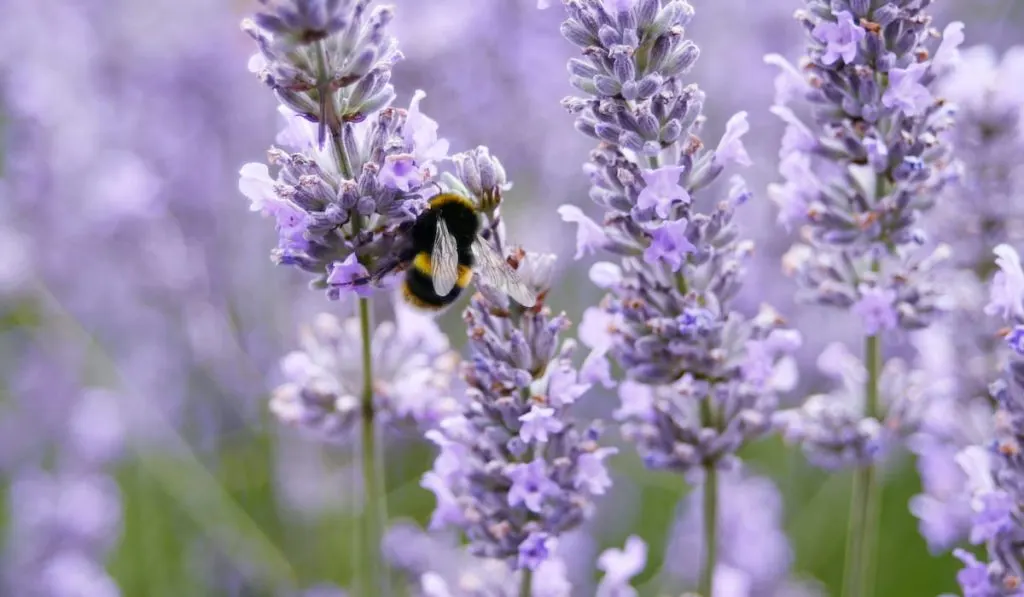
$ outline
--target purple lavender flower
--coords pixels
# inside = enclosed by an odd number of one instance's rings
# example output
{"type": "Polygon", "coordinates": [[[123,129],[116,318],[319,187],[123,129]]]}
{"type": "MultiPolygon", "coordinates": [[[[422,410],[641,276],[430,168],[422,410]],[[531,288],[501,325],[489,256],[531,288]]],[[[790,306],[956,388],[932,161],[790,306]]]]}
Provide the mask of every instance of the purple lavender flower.
{"type": "Polygon", "coordinates": [[[585,255],[592,254],[603,247],[609,242],[605,230],[588,217],[577,207],[573,205],[563,205],[557,210],[563,220],[570,223],[577,224],[576,247],[575,259],[579,259],[585,255]]]}
{"type": "Polygon", "coordinates": [[[690,253],[696,252],[696,247],[686,238],[687,226],[686,219],[669,222],[651,230],[651,243],[645,250],[643,254],[644,262],[654,265],[664,262],[672,272],[679,272],[690,253]]]}
{"type": "Polygon", "coordinates": [[[992,281],[990,296],[990,301],[985,308],[985,313],[991,315],[999,314],[1003,318],[1024,316],[1024,271],[1021,266],[1020,260],[1015,250],[1007,244],[1002,244],[993,249],[996,256],[995,263],[999,270],[995,274],[992,281]]]}
{"type": "Polygon", "coordinates": [[[972,554],[962,549],[955,549],[953,554],[964,563],[964,567],[957,575],[957,580],[964,593],[964,597],[998,597],[1006,594],[1004,587],[999,585],[999,580],[1002,574],[998,569],[992,570],[985,564],[981,562],[972,554]]]}
{"type": "Polygon", "coordinates": [[[825,50],[821,58],[822,65],[831,66],[839,60],[851,65],[857,56],[859,44],[864,38],[866,34],[865,30],[854,22],[853,16],[847,11],[837,13],[837,22],[821,21],[815,26],[812,32],[814,38],[825,45],[825,50]]]}
{"type": "Polygon", "coordinates": [[[705,214],[694,209],[697,193],[712,183],[728,167],[752,164],[741,139],[750,130],[744,111],[731,116],[714,150],[701,142],[703,92],[682,80],[699,53],[694,43],[679,34],[693,17],[693,8],[681,0],[604,3],[573,0],[566,3],[568,18],[562,25],[563,36],[584,51],[569,62],[570,82],[586,96],[565,98],[563,105],[576,116],[576,129],[600,142],[586,167],[592,185],[591,196],[604,211],[600,225],[573,204],[558,208],[565,221],[577,224],[577,258],[604,249],[623,257],[621,264],[596,263],[590,277],[610,293],[599,310],[586,311],[580,337],[591,349],[603,351],[625,370],[626,378],[651,387],[628,384],[619,391],[624,404],[616,413],[627,436],[637,442],[648,466],[688,472],[727,457],[747,440],[767,430],[768,413],[774,408],[774,368],[789,350],[766,349],[761,344],[781,322],[768,308],[752,320],[730,310],[729,302],[738,292],[744,264],[753,247],[737,237],[733,212],[749,194],[741,178],[733,178],[727,197],[705,214]],[[649,50],[651,59],[638,59],[649,50]]]}
{"type": "MultiPolygon", "coordinates": [[[[536,569],[544,562],[557,537],[577,526],[591,511],[590,496],[603,494],[611,483],[603,460],[615,450],[597,446],[598,428],[579,430],[565,413],[591,385],[579,381],[579,374],[569,360],[576,344],[570,340],[558,347],[558,337],[569,325],[564,315],[552,316],[545,306],[524,310],[486,289],[474,296],[464,316],[468,326],[472,355],[463,368],[463,378],[470,388],[463,412],[441,422],[438,432],[429,436],[441,449],[433,469],[424,476],[423,485],[434,492],[438,501],[434,526],[454,525],[467,535],[471,552],[480,556],[507,560],[514,567],[536,569]]],[[[551,269],[544,265],[545,274],[537,275],[539,265],[550,262],[544,256],[527,253],[519,262],[519,274],[543,297],[550,284],[551,269]]]]}
{"type": "Polygon", "coordinates": [[[866,385],[810,397],[801,409],[781,413],[775,419],[788,439],[802,443],[811,460],[824,466],[865,465],[884,454],[883,428],[903,434],[916,430],[923,408],[906,400],[891,401],[887,413],[881,398],[883,383],[904,383],[920,375],[899,373],[900,366],[882,369],[879,335],[895,329],[918,330],[927,327],[947,306],[940,296],[935,270],[951,253],[946,245],[925,246],[928,235],[919,227],[923,217],[955,178],[958,171],[947,135],[953,124],[954,109],[936,95],[939,80],[956,60],[962,25],[950,25],[935,59],[929,60],[927,45],[933,35],[924,5],[873,8],[866,3],[835,3],[827,7],[812,1],[795,15],[809,33],[806,55],[796,68],[775,54],[764,60],[781,68],[780,83],[791,91],[780,95],[772,111],[787,124],[779,166],[786,183],[772,186],[769,191],[780,208],[779,223],[788,229],[800,226],[802,239],[784,258],[784,270],[796,278],[802,297],[811,302],[846,309],[861,320],[865,337],[866,385]],[[801,104],[810,108],[809,117],[796,114],[801,104]],[[887,369],[892,380],[881,380],[887,369]]]}
{"type": "Polygon", "coordinates": [[[660,168],[656,170],[647,170],[642,172],[645,185],[638,196],[636,205],[639,210],[653,210],[657,216],[664,219],[669,219],[672,208],[678,203],[690,203],[690,196],[686,189],[678,184],[679,175],[685,172],[685,168],[674,166],[660,168]]]}
{"type": "Polygon", "coordinates": [[[597,566],[604,574],[597,588],[596,597],[636,597],[637,593],[629,584],[632,578],[642,572],[646,565],[647,555],[647,546],[642,539],[636,536],[630,536],[627,540],[623,549],[613,548],[606,549],[598,558],[597,566]]]}
{"type": "Polygon", "coordinates": [[[1015,326],[1007,336],[1007,344],[1018,354],[1024,356],[1024,326],[1015,326]]]}
{"type": "MultiPolygon", "coordinates": [[[[419,106],[426,93],[416,90],[407,111],[389,107],[395,95],[390,80],[392,66],[402,57],[386,28],[393,16],[389,6],[368,11],[370,0],[329,2],[330,8],[312,9],[307,3],[279,2],[242,25],[257,43],[260,53],[249,65],[277,95],[288,124],[277,140],[284,148],[271,148],[269,164],[277,170],[273,176],[263,164],[244,165],[238,187],[252,202],[252,208],[275,217],[280,241],[272,256],[277,263],[298,267],[315,275],[313,286],[327,289],[331,299],[360,286],[351,284],[358,269],[354,259],[371,271],[394,254],[400,226],[414,219],[424,205],[418,190],[437,176],[436,161],[447,158],[448,142],[437,135],[438,123],[424,114],[419,106]]],[[[362,296],[369,295],[370,288],[359,288],[362,296]]]]}
{"type": "MultiPolygon", "coordinates": [[[[1024,478],[1021,467],[1021,438],[1024,434],[1024,402],[1021,398],[1024,387],[1024,361],[1014,353],[1010,357],[1005,378],[991,383],[990,394],[997,408],[993,416],[994,438],[979,445],[968,446],[960,451],[956,458],[966,477],[965,488],[971,499],[973,514],[970,531],[970,541],[985,544],[989,561],[987,565],[962,552],[957,554],[966,566],[957,577],[966,595],[990,595],[1019,594],[1024,580],[1021,576],[1021,560],[1016,547],[1022,534],[1020,505],[1024,496],[1024,478]]],[[[1024,287],[1015,288],[1004,281],[992,284],[992,298],[1012,305],[1024,298],[1024,287]]],[[[1005,268],[1020,261],[1017,252],[1003,244],[994,251],[1005,268]]],[[[1015,326],[1024,323],[1024,315],[1012,309],[996,310],[1007,323],[1015,326]]]]}
{"type": "Polygon", "coordinates": [[[862,319],[865,334],[871,336],[886,330],[896,329],[898,321],[898,315],[895,309],[896,292],[890,289],[864,287],[859,289],[860,297],[851,307],[851,312],[862,319]]]}
{"type": "MultiPolygon", "coordinates": [[[[540,297],[538,304],[527,309],[483,284],[462,315],[467,327],[471,357],[463,365],[462,377],[469,388],[462,411],[442,421],[437,430],[427,436],[442,450],[421,483],[436,494],[438,504],[431,526],[454,526],[469,538],[469,550],[478,556],[504,560],[514,569],[536,570],[545,563],[559,537],[577,526],[592,512],[592,496],[603,494],[611,483],[603,460],[615,450],[598,446],[599,426],[581,429],[568,416],[568,410],[592,387],[570,360],[577,344],[570,339],[559,345],[559,336],[570,326],[565,314],[555,315],[543,304],[554,274],[554,256],[514,251],[510,258],[523,282],[540,297]]],[[[498,215],[502,192],[510,186],[500,163],[484,147],[453,157],[456,175],[445,174],[445,182],[477,200],[483,208],[488,241],[504,253],[505,249],[504,229],[498,215]]],[[[595,350],[590,363],[600,360],[602,350],[595,350]]]]}
{"type": "Polygon", "coordinates": [[[556,433],[564,429],[564,424],[555,417],[555,409],[533,405],[529,412],[518,418],[523,424],[520,430],[520,438],[525,442],[544,443],[548,441],[549,433],[556,433]]]}
{"type": "Polygon", "coordinates": [[[925,113],[934,102],[934,98],[928,88],[920,82],[927,72],[928,64],[916,63],[904,68],[895,68],[890,71],[890,83],[881,99],[883,106],[902,112],[907,116],[915,116],[925,113]]]}
{"type": "Polygon", "coordinates": [[[918,428],[907,440],[907,447],[917,455],[917,467],[920,474],[923,493],[913,497],[910,503],[911,512],[920,520],[921,532],[933,552],[941,553],[967,537],[973,515],[970,504],[972,499],[966,488],[967,478],[954,457],[965,446],[986,441],[991,435],[991,406],[985,396],[961,394],[971,386],[964,385],[965,367],[971,364],[954,350],[958,340],[946,324],[935,325],[917,334],[913,340],[921,356],[920,369],[932,382],[925,398],[925,408],[918,428]]]}

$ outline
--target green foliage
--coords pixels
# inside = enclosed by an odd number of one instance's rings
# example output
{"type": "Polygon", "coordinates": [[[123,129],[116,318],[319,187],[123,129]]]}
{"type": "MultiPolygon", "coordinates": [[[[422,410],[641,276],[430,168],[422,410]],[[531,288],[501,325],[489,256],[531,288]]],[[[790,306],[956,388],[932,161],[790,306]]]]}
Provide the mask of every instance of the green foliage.
{"type": "MultiPolygon", "coordinates": [[[[254,432],[224,444],[211,470],[197,469],[195,460],[165,456],[140,456],[125,464],[117,475],[125,503],[124,535],[109,565],[126,595],[177,596],[227,596],[226,589],[210,589],[200,573],[203,554],[216,563],[221,577],[236,577],[246,596],[281,595],[273,587],[288,591],[326,581],[345,585],[353,574],[350,566],[356,520],[353,513],[337,510],[312,519],[284,511],[274,486],[274,435],[254,432]]],[[[787,506],[786,528],[795,546],[795,575],[820,580],[831,595],[838,594],[841,581],[851,474],[828,475],[811,467],[778,440],[769,440],[747,449],[750,466],[778,482],[787,506]]],[[[910,497],[919,491],[919,482],[911,461],[903,457],[886,475],[881,539],[878,556],[877,592],[878,597],[927,596],[955,590],[956,561],[950,556],[931,556],[906,505],[910,497]]],[[[677,504],[689,489],[681,478],[645,470],[636,455],[626,452],[614,466],[618,481],[632,487],[640,498],[636,511],[614,512],[614,532],[598,538],[602,547],[621,546],[627,535],[638,533],[650,543],[649,568],[636,580],[644,595],[657,595],[658,571],[673,564],[663,559],[677,504]]],[[[431,465],[432,451],[419,442],[403,441],[389,445],[388,466],[389,508],[393,520],[412,520],[425,526],[433,507],[433,497],[419,486],[420,473],[431,465]]],[[[341,469],[349,464],[349,458],[340,454],[332,461],[341,469]]]]}

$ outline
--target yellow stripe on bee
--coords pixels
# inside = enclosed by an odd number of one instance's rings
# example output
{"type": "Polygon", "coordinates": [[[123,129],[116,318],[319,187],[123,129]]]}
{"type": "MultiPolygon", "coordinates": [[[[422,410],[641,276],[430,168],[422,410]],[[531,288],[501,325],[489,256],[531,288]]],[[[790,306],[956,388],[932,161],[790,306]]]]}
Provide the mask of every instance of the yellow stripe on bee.
{"type": "Polygon", "coordinates": [[[465,288],[472,282],[473,270],[469,267],[462,265],[458,265],[458,277],[456,283],[458,287],[465,288]]]}
{"type": "Polygon", "coordinates": [[[401,288],[402,295],[406,303],[415,308],[427,311],[438,311],[444,307],[427,303],[413,293],[410,289],[407,283],[402,283],[401,288]]]}
{"type": "Polygon", "coordinates": [[[475,210],[475,205],[470,199],[456,193],[441,193],[431,198],[428,203],[430,209],[435,209],[447,204],[459,204],[471,210],[475,210]]]}
{"type": "Polygon", "coordinates": [[[430,254],[424,251],[416,254],[413,261],[413,267],[420,272],[429,277],[432,275],[432,262],[430,254]]]}

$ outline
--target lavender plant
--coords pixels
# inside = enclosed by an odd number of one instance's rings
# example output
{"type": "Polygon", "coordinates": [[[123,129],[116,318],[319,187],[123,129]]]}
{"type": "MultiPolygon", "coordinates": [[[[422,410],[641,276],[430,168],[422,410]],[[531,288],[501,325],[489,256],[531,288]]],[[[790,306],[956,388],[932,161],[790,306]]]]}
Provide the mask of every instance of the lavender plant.
{"type": "Polygon", "coordinates": [[[581,56],[569,62],[570,82],[587,96],[566,98],[562,104],[576,116],[576,129],[600,142],[585,168],[591,180],[591,198],[605,211],[599,225],[574,204],[560,207],[561,218],[578,225],[576,258],[603,249],[620,257],[619,263],[600,262],[591,269],[591,280],[609,292],[598,309],[585,314],[586,329],[582,333],[599,352],[607,352],[623,370],[627,381],[620,388],[623,404],[616,414],[625,437],[635,442],[647,467],[703,476],[705,550],[698,590],[710,597],[717,550],[717,468],[729,464],[740,447],[768,430],[776,392],[794,380],[779,374],[776,364],[800,344],[799,334],[783,328],[781,318],[768,307],[750,319],[730,309],[753,245],[740,239],[733,220],[736,209],[751,196],[741,177],[731,178],[724,198],[706,212],[698,211],[699,192],[706,190],[730,166],[751,164],[741,139],[749,128],[744,112],[732,116],[716,149],[706,148],[698,135],[702,132],[704,93],[682,78],[698,57],[698,47],[683,35],[695,12],[684,0],[599,1],[567,0],[563,36],[581,49],[581,56]]]}
{"type": "MultiPolygon", "coordinates": [[[[268,163],[277,170],[272,178],[266,164],[247,164],[241,169],[240,190],[250,198],[253,209],[275,218],[280,241],[271,256],[279,264],[297,267],[314,275],[312,284],[336,300],[344,293],[357,292],[362,384],[358,394],[363,480],[366,491],[362,554],[366,561],[356,569],[366,573],[364,592],[371,595],[382,594],[384,575],[379,549],[386,509],[379,451],[371,308],[372,287],[349,285],[379,267],[383,259],[394,256],[394,241],[424,206],[414,193],[434,174],[433,161],[447,155],[448,142],[436,137],[437,124],[418,109],[423,93],[417,91],[407,111],[389,107],[395,95],[390,81],[392,65],[401,58],[395,39],[386,32],[393,11],[389,6],[370,8],[370,0],[261,0],[264,8],[243,25],[260,49],[249,65],[275,94],[290,125],[277,140],[288,149],[271,148],[268,163]]],[[[337,399],[331,407],[340,409],[337,399]]]]}
{"type": "Polygon", "coordinates": [[[930,324],[942,310],[931,270],[949,255],[948,246],[929,247],[920,219],[958,172],[946,133],[952,125],[953,106],[934,94],[934,82],[956,60],[962,24],[949,25],[934,56],[929,53],[930,38],[937,37],[926,11],[931,1],[874,2],[845,0],[829,3],[813,0],[795,14],[808,36],[806,54],[795,67],[776,54],[765,60],[781,68],[778,104],[771,110],[788,124],[780,152],[780,171],[786,181],[769,189],[779,208],[779,223],[788,229],[800,226],[802,239],[786,256],[783,267],[795,278],[806,301],[848,310],[862,321],[865,337],[863,391],[851,399],[844,394],[816,395],[800,408],[779,414],[775,421],[788,438],[800,442],[812,461],[821,465],[857,467],[843,594],[871,595],[872,561],[877,533],[880,484],[874,467],[892,437],[912,430],[916,422],[908,405],[891,404],[887,412],[881,396],[882,334],[896,329],[919,330],[930,324]],[[804,101],[810,108],[809,125],[787,105],[804,101]]]}
{"type": "Polygon", "coordinates": [[[923,354],[937,355],[932,374],[947,377],[946,391],[930,400],[921,429],[912,439],[911,447],[917,454],[924,492],[913,499],[912,510],[921,520],[921,529],[933,550],[944,550],[966,537],[971,513],[962,470],[953,462],[952,454],[991,435],[991,400],[987,386],[1005,365],[1004,344],[996,322],[985,315],[985,284],[995,267],[991,249],[1001,244],[1020,245],[1023,230],[1020,203],[1024,198],[1024,170],[1015,158],[1024,147],[1024,97],[1011,82],[1024,73],[1024,47],[1011,48],[1000,58],[990,46],[977,46],[962,51],[959,65],[939,81],[941,94],[958,105],[957,121],[950,135],[964,173],[933,211],[930,219],[938,237],[947,240],[953,248],[953,270],[944,274],[943,285],[951,293],[951,311],[943,326],[920,343],[923,354]]]}
{"type": "Polygon", "coordinates": [[[959,549],[954,552],[965,564],[958,577],[964,596],[971,597],[1018,595],[1024,594],[1024,569],[1019,546],[1022,531],[1020,505],[1023,499],[1024,486],[1021,482],[1021,442],[1024,437],[1022,398],[1024,394],[1024,351],[1017,340],[1024,332],[1024,274],[1017,251],[1005,243],[994,250],[998,270],[992,282],[990,300],[985,311],[999,317],[1010,327],[1006,342],[1012,350],[1005,378],[994,382],[989,389],[996,406],[993,421],[994,435],[986,442],[964,448],[956,457],[965,472],[973,513],[969,536],[971,543],[985,545],[988,561],[979,561],[972,553],[959,549]]]}
{"type": "MultiPolygon", "coordinates": [[[[617,450],[599,446],[600,427],[596,424],[581,429],[569,416],[570,407],[592,386],[571,361],[577,342],[559,338],[571,325],[565,314],[554,315],[543,302],[551,287],[555,256],[517,251],[512,255],[520,277],[539,298],[536,306],[527,309],[485,285],[473,296],[462,317],[466,324],[471,357],[463,364],[462,377],[468,388],[462,412],[446,419],[426,436],[441,449],[432,469],[423,478],[422,485],[434,493],[438,502],[431,521],[431,528],[455,527],[467,536],[470,554],[505,561],[511,570],[519,570],[520,595],[529,595],[550,583],[548,562],[560,536],[576,527],[593,512],[592,497],[603,494],[612,483],[603,461],[617,450]]],[[[483,147],[454,158],[458,176],[448,176],[452,186],[479,200],[489,197],[485,205],[497,205],[507,184],[500,164],[483,147]]],[[[496,249],[507,246],[497,214],[491,213],[485,226],[496,249]]],[[[600,367],[601,360],[588,360],[584,365],[586,372],[600,367]]]]}

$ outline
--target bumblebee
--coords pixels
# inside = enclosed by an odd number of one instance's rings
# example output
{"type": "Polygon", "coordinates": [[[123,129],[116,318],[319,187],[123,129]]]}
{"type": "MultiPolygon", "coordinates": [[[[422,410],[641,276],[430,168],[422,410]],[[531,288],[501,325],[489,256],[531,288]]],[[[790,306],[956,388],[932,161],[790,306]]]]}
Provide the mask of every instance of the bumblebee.
{"type": "Polygon", "coordinates": [[[504,293],[525,307],[532,307],[536,302],[536,296],[522,281],[516,272],[481,234],[481,223],[476,205],[469,199],[456,193],[444,192],[429,199],[427,208],[411,225],[394,262],[381,268],[368,279],[356,280],[353,284],[365,283],[396,270],[405,270],[401,293],[405,302],[420,310],[441,311],[451,305],[471,283],[475,271],[489,286],[504,293]]]}

